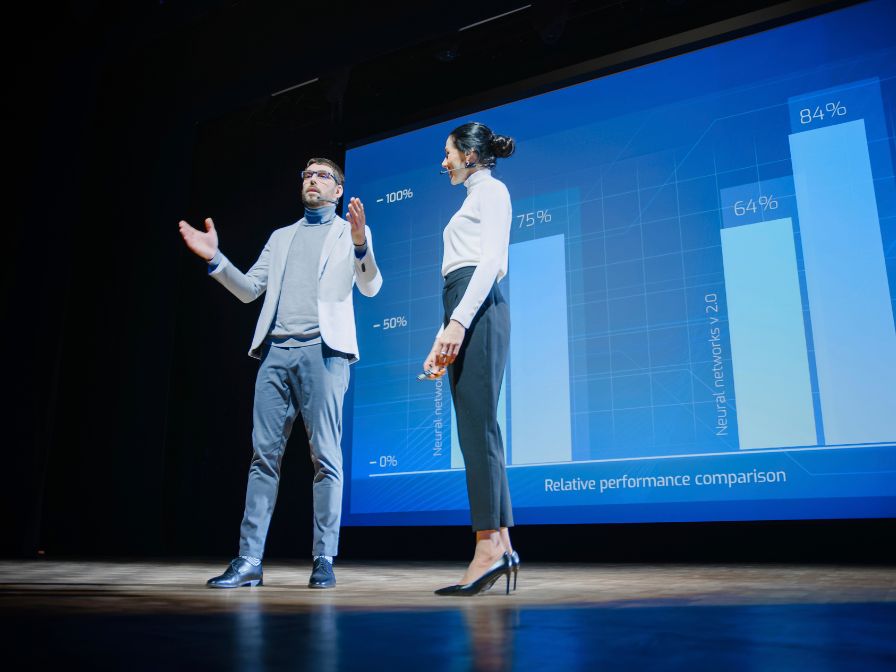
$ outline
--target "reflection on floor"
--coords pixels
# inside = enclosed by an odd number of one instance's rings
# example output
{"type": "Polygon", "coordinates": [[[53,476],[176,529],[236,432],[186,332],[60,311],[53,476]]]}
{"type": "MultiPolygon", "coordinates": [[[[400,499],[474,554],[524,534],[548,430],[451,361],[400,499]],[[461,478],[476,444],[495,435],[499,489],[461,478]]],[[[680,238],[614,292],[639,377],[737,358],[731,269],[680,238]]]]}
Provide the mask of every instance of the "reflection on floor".
{"type": "Polygon", "coordinates": [[[61,665],[99,669],[311,669],[321,672],[333,670],[587,670],[622,667],[631,669],[804,669],[896,670],[896,571],[889,567],[747,566],[541,565],[523,564],[516,593],[506,597],[500,589],[475,598],[440,598],[431,589],[454,582],[463,570],[459,564],[337,564],[338,588],[325,591],[306,589],[309,566],[276,562],[265,566],[265,587],[224,591],[206,590],[204,580],[222,570],[224,563],[5,562],[0,562],[0,617],[7,642],[19,642],[12,650],[32,667],[61,665]]]}

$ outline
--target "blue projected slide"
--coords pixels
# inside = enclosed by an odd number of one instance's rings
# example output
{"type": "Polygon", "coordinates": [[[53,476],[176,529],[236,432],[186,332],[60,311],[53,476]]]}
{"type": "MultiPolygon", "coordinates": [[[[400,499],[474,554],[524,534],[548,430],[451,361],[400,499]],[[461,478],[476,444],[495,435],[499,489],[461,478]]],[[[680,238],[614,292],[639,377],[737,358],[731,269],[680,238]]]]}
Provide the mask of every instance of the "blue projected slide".
{"type": "Polygon", "coordinates": [[[446,136],[458,124],[473,118],[517,139],[517,154],[496,167],[514,202],[508,276],[500,283],[511,309],[511,348],[498,409],[517,523],[628,522],[875,517],[896,517],[896,182],[894,178],[896,98],[896,3],[878,0],[353,148],[346,156],[348,191],[365,202],[385,285],[377,298],[356,300],[361,360],[354,368],[345,421],[346,482],[345,521],[349,524],[468,524],[469,516],[463,467],[448,381],[416,381],[441,320],[442,230],[466,195],[438,172],[446,136]]]}

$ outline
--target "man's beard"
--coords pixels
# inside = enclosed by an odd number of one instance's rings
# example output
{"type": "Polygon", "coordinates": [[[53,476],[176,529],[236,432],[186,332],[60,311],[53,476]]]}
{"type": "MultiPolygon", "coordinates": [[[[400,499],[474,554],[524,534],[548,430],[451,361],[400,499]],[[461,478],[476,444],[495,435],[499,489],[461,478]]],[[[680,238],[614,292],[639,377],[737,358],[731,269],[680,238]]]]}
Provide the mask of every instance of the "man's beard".
{"type": "Polygon", "coordinates": [[[302,194],[302,200],[305,207],[316,208],[333,204],[324,199],[323,195],[318,192],[308,192],[302,194]]]}

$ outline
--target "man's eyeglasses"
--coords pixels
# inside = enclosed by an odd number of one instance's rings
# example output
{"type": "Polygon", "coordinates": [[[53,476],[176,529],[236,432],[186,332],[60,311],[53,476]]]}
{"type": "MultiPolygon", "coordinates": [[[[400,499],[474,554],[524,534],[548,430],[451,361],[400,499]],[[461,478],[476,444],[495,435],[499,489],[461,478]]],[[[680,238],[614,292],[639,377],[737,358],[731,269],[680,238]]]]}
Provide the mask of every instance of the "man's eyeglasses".
{"type": "Polygon", "coordinates": [[[316,176],[320,179],[326,181],[332,180],[338,183],[336,176],[331,173],[324,171],[315,171],[306,170],[299,172],[303,180],[307,180],[312,178],[316,176]]]}

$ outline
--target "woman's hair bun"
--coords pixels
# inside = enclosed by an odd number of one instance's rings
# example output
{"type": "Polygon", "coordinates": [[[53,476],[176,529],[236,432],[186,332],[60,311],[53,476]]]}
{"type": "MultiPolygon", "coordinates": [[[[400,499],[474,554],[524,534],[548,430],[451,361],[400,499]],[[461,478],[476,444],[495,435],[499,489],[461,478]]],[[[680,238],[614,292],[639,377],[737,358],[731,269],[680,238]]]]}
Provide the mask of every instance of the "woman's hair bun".
{"type": "Polygon", "coordinates": [[[505,158],[511,156],[515,149],[515,143],[512,137],[495,134],[485,125],[477,122],[466,122],[452,131],[451,135],[458,150],[464,153],[474,151],[478,153],[478,162],[480,166],[493,167],[497,158],[505,158]]]}
{"type": "Polygon", "coordinates": [[[500,158],[506,158],[511,156],[515,150],[515,143],[512,137],[502,135],[494,134],[489,143],[490,148],[495,157],[500,158]]]}

